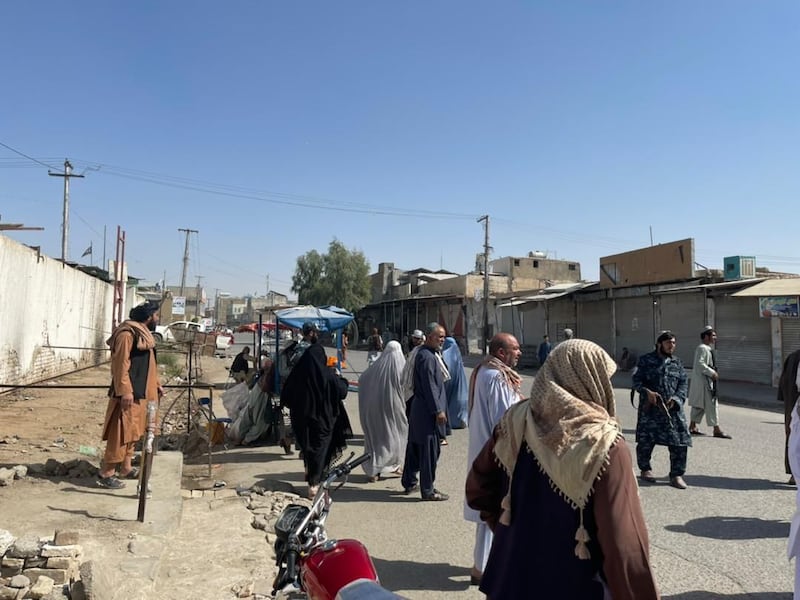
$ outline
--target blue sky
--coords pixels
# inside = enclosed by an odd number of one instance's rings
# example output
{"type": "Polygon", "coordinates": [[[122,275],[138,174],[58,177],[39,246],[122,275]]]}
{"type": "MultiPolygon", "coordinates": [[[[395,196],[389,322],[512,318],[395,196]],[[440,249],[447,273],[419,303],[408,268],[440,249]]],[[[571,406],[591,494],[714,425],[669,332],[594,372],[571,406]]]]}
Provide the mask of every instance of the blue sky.
{"type": "Polygon", "coordinates": [[[237,294],[265,292],[267,287],[288,294],[297,257],[314,248],[324,252],[333,237],[365,253],[374,271],[379,263],[467,272],[484,243],[479,215],[490,214],[493,258],[542,250],[554,257],[580,261],[584,278],[597,279],[599,257],[650,245],[650,230],[656,243],[694,237],[697,263],[720,269],[724,255],[755,255],[759,266],[800,273],[800,254],[792,224],[800,190],[800,34],[800,5],[796,2],[463,2],[104,2],[7,2],[0,6],[3,85],[0,94],[0,144],[0,165],[0,221],[45,227],[44,231],[7,234],[58,258],[61,247],[62,179],[48,176],[46,164],[60,170],[66,157],[84,177],[71,184],[70,257],[75,261],[91,242],[94,265],[102,261],[103,231],[107,226],[107,256],[112,257],[117,224],[125,230],[130,274],[179,284],[185,238],[178,228],[193,228],[187,283],[237,294]]]}

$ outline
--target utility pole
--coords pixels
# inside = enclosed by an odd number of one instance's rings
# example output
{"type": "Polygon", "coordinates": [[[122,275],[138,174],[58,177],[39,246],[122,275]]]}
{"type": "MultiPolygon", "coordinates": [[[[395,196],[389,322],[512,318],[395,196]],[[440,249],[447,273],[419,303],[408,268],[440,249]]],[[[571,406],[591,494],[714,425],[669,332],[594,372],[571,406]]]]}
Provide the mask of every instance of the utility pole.
{"type": "Polygon", "coordinates": [[[485,235],[484,240],[483,267],[484,275],[483,298],[483,327],[481,343],[482,354],[485,356],[487,352],[489,325],[488,311],[489,297],[489,280],[488,261],[491,248],[489,244],[489,215],[483,215],[476,222],[484,222],[485,235]]]}
{"type": "Polygon", "coordinates": [[[63,204],[62,227],[62,248],[61,259],[64,263],[68,258],[69,219],[69,181],[71,177],[82,178],[85,176],[72,174],[72,166],[68,159],[64,160],[64,173],[55,173],[48,171],[49,176],[63,177],[64,181],[63,204]]]}
{"type": "Polygon", "coordinates": [[[185,288],[189,259],[189,237],[190,233],[198,233],[198,230],[184,229],[179,228],[178,231],[186,233],[185,248],[183,259],[183,263],[180,288],[180,296],[185,298],[185,288]]]}
{"type": "Polygon", "coordinates": [[[201,292],[202,288],[201,287],[201,280],[204,276],[199,275],[196,276],[197,280],[196,292],[195,313],[195,317],[199,320],[200,316],[200,312],[201,292]]]}

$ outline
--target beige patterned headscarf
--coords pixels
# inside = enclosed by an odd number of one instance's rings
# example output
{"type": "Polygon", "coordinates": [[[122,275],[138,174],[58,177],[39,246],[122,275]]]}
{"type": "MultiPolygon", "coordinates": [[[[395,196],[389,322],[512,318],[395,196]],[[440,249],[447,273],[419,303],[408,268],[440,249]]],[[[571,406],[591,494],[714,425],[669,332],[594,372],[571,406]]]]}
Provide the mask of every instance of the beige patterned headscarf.
{"type": "MultiPolygon", "coordinates": [[[[600,346],[587,340],[573,339],[560,343],[552,352],[534,380],[529,399],[510,408],[500,423],[500,435],[495,446],[496,457],[511,479],[520,449],[526,444],[554,488],[573,506],[581,510],[581,525],[576,533],[576,554],[581,558],[590,558],[586,542],[590,539],[583,525],[583,512],[595,482],[604,469],[610,449],[622,433],[615,417],[615,399],[610,377],[616,370],[616,363],[600,346]]],[[[509,491],[502,503],[503,512],[499,521],[510,524],[510,484],[509,491]]]]}

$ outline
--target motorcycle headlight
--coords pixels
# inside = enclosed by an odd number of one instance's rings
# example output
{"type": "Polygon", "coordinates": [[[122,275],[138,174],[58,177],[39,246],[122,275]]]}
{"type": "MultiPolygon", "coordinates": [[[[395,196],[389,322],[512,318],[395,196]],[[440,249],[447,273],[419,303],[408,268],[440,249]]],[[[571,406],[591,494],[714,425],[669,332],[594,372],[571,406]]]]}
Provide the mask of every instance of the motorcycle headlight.
{"type": "Polygon", "coordinates": [[[277,538],[285,543],[288,539],[290,534],[296,530],[296,529],[309,513],[309,507],[296,504],[290,504],[282,512],[274,527],[277,538]]]}

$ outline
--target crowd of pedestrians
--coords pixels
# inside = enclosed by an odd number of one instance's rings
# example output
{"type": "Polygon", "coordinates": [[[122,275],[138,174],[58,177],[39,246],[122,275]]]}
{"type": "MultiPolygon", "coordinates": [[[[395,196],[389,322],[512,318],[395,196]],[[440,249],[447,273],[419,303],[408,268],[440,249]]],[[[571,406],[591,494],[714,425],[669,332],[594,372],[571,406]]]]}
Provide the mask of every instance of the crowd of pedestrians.
{"type": "MultiPolygon", "coordinates": [[[[491,598],[526,598],[532,581],[537,582],[537,597],[596,599],[655,599],[659,597],[650,562],[648,536],[629,450],[618,423],[611,377],[619,366],[598,344],[577,338],[566,328],[563,341],[553,346],[545,335],[538,353],[540,368],[526,398],[516,369],[521,353],[520,344],[512,334],[499,333],[490,340],[487,355],[467,379],[459,346],[438,322],[411,334],[406,354],[399,341],[384,343],[376,328],[369,338],[369,366],[360,377],[358,410],[369,460],[362,466],[370,483],[387,476],[398,476],[405,494],[418,493],[423,501],[448,501],[449,495],[435,487],[440,449],[454,429],[469,427],[463,518],[476,524],[470,580],[491,598]]],[[[714,328],[705,327],[695,351],[691,382],[676,352],[677,338],[670,330],[659,333],[653,351],[638,358],[632,372],[632,403],[638,396],[635,455],[641,482],[657,482],[650,461],[656,445],[667,446],[670,460],[669,483],[682,491],[692,437],[706,435],[699,428],[704,417],[715,438],[732,439],[720,427],[714,328]],[[688,423],[684,409],[687,403],[692,407],[688,423]]],[[[309,321],[302,326],[303,340],[293,345],[281,378],[280,404],[289,411],[295,441],[303,462],[309,497],[313,498],[327,469],[343,451],[352,432],[344,404],[349,382],[329,364],[315,323],[309,321]]],[[[160,396],[152,329],[158,321],[158,304],[147,303],[134,308],[108,341],[112,356],[112,383],[103,435],[108,444],[97,484],[111,489],[125,486],[123,480],[139,477],[131,463],[133,447],[144,431],[144,405],[160,396]]],[[[800,418],[796,402],[800,395],[799,350],[787,358],[778,391],[786,414],[786,470],[794,480],[800,473],[800,418]]],[[[236,356],[231,372],[243,381],[248,377],[249,347],[236,356]]],[[[800,516],[791,525],[789,556],[800,554],[800,516]]]]}

